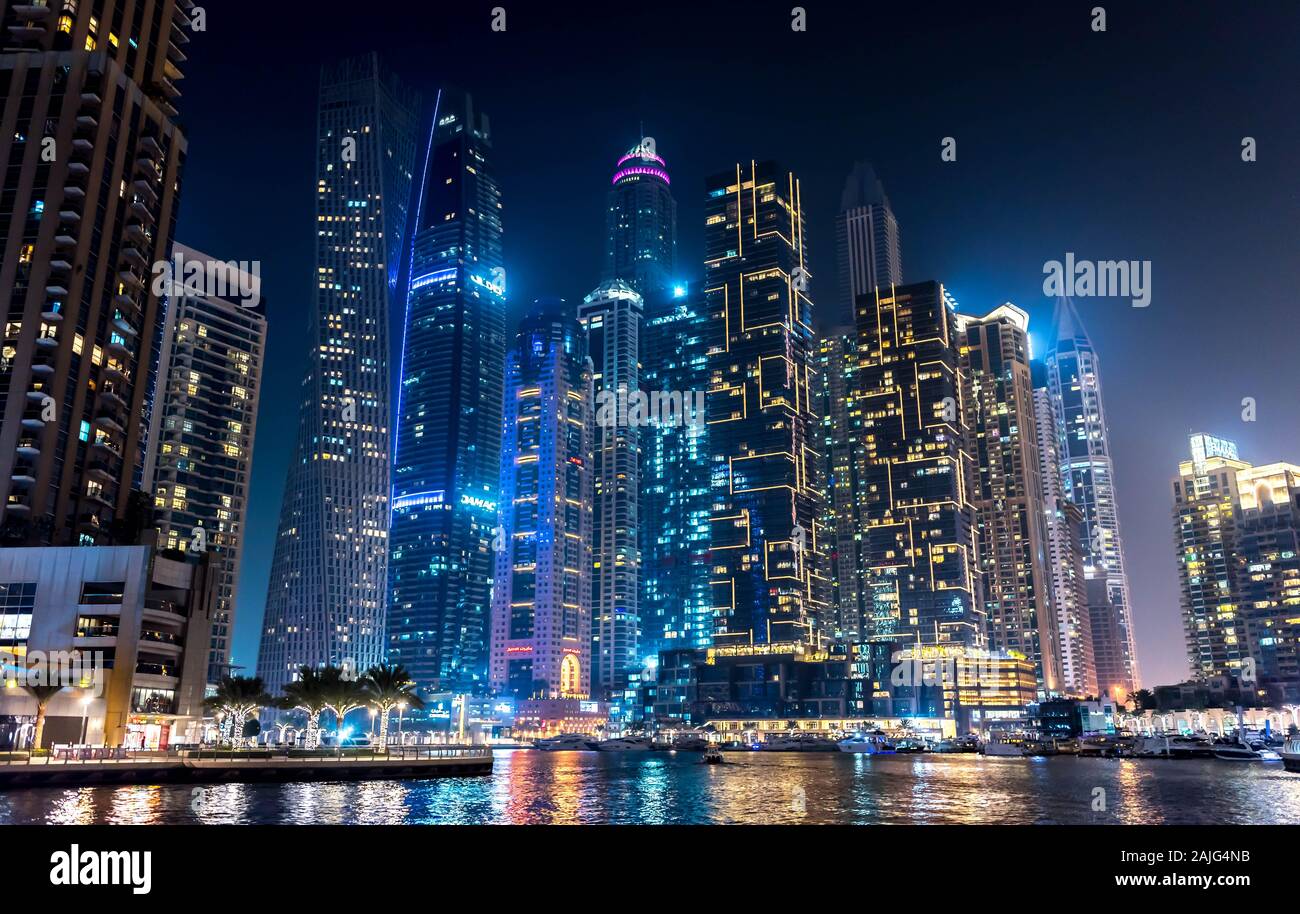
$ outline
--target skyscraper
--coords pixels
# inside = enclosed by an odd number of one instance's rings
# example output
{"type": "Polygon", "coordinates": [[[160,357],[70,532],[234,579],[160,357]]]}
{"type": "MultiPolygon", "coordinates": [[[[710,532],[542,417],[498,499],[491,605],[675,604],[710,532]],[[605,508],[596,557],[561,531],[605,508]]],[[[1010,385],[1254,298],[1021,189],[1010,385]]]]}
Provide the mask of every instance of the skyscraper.
{"type": "Polygon", "coordinates": [[[587,357],[583,329],[562,299],[540,300],[522,323],[506,361],[499,509],[492,608],[490,679],[493,689],[520,698],[575,698],[590,695],[592,611],[593,400],[591,363],[587,357]]]}
{"type": "Polygon", "coordinates": [[[1056,304],[1055,339],[1044,357],[1057,429],[1063,493],[1066,499],[1078,506],[1084,516],[1085,574],[1099,690],[1113,697],[1131,693],[1140,684],[1113,473],[1103,401],[1099,358],[1069,298],[1060,298],[1056,304]]]}
{"type": "Polygon", "coordinates": [[[639,594],[641,559],[638,541],[640,481],[640,437],[644,416],[629,414],[629,396],[640,393],[639,340],[644,311],[643,299],[627,282],[617,279],[604,282],[585,297],[577,312],[587,339],[587,351],[593,366],[594,415],[593,446],[593,560],[592,587],[593,637],[591,679],[592,694],[602,695],[626,688],[629,674],[639,670],[639,594]]]}
{"type": "MultiPolygon", "coordinates": [[[[253,450],[267,329],[264,304],[259,296],[252,303],[208,288],[187,290],[184,281],[174,281],[167,300],[158,361],[157,382],[143,473],[143,491],[152,496],[154,521],[160,547],[193,552],[212,551],[213,616],[207,678],[214,683],[228,672],[252,468],[253,450]]],[[[174,254],[185,262],[216,264],[237,274],[236,288],[261,287],[259,278],[247,275],[234,263],[225,264],[177,243],[174,254]]]]}
{"type": "Polygon", "coordinates": [[[647,314],[642,326],[642,388],[650,395],[680,396],[681,412],[655,411],[641,435],[642,463],[640,486],[641,587],[640,610],[643,659],[673,648],[704,648],[712,644],[713,618],[709,580],[711,494],[708,428],[701,405],[709,374],[705,340],[707,324],[700,283],[683,283],[646,297],[647,314]]]}
{"type": "Polygon", "coordinates": [[[493,568],[491,541],[496,522],[501,440],[501,411],[505,349],[505,301],[501,195],[492,171],[488,117],[476,112],[468,95],[443,91],[439,98],[417,206],[399,383],[390,542],[387,630],[388,659],[405,667],[421,690],[472,690],[486,686],[493,568]]]}
{"type": "Polygon", "coordinates": [[[838,299],[835,313],[839,328],[854,328],[856,319],[855,308],[860,296],[873,292],[877,286],[886,287],[902,284],[901,255],[898,224],[884,190],[871,165],[865,162],[857,162],[846,181],[836,222],[837,289],[838,299]]]}
{"type": "Polygon", "coordinates": [[[669,286],[674,277],[676,258],[676,205],[670,190],[670,179],[664,159],[658,155],[652,138],[644,137],[641,142],[619,158],[607,198],[606,231],[607,236],[603,280],[622,279],[643,296],[669,286]]]}
{"type": "Polygon", "coordinates": [[[824,492],[820,488],[814,409],[812,303],[806,292],[809,279],[800,186],[794,175],[772,162],[750,162],[708,178],[705,212],[705,292],[708,314],[709,389],[707,399],[713,494],[711,556],[715,641],[719,647],[747,649],[750,645],[810,645],[818,643],[830,591],[825,577],[822,530],[824,492]]]}
{"type": "Polygon", "coordinates": [[[1029,350],[1028,313],[1007,302],[982,317],[957,316],[957,325],[961,333],[961,363],[972,475],[970,491],[975,512],[979,565],[989,645],[996,650],[1019,653],[1034,663],[1041,698],[1060,693],[1062,685],[1058,627],[1051,601],[1044,491],[1040,469],[1029,350]]]}
{"type": "Polygon", "coordinates": [[[1061,658],[1063,690],[1073,696],[1092,696],[1098,693],[1093,647],[1093,636],[1084,575],[1083,515],[1075,505],[1064,497],[1061,482],[1059,444],[1050,392],[1046,385],[1046,367],[1040,359],[1031,363],[1038,455],[1044,496],[1051,597],[1056,616],[1061,658]]]}
{"type": "Polygon", "coordinates": [[[856,512],[856,497],[860,491],[859,462],[854,459],[861,422],[860,401],[857,397],[858,347],[854,335],[832,333],[818,342],[816,409],[820,416],[818,448],[822,457],[822,477],[826,491],[823,527],[828,546],[829,574],[832,585],[830,619],[826,629],[836,640],[851,643],[861,641],[866,633],[869,610],[866,600],[869,593],[864,572],[868,562],[856,512]]]}
{"type": "Polygon", "coordinates": [[[1182,611],[1189,666],[1195,679],[1224,675],[1239,676],[1250,653],[1244,610],[1239,604],[1240,597],[1237,531],[1238,475],[1251,465],[1239,459],[1235,442],[1200,434],[1190,437],[1192,458],[1179,464],[1179,474],[1173,481],[1175,538],[1178,560],[1182,611]]]}
{"type": "Polygon", "coordinates": [[[0,363],[0,395],[4,402],[0,436],[0,541],[8,545],[93,545],[136,542],[138,524],[127,521],[132,491],[140,485],[152,391],[150,381],[161,317],[160,295],[151,281],[151,269],[169,257],[186,148],[173,105],[189,38],[186,0],[85,0],[60,4],[5,4],[0,22],[5,51],[0,56],[0,109],[6,113],[0,152],[8,166],[0,208],[0,286],[7,300],[0,363]]]}
{"type": "Polygon", "coordinates": [[[389,316],[405,241],[411,183],[417,144],[419,99],[370,55],[327,66],[322,69],[317,118],[316,176],[316,288],[309,314],[309,367],[302,383],[297,442],[287,478],[271,574],[257,670],[271,692],[283,687],[300,665],[347,664],[362,668],[383,660],[389,513],[389,316]]]}
{"type": "Polygon", "coordinates": [[[869,577],[869,617],[865,635],[872,640],[892,640],[910,644],[982,648],[985,643],[985,610],[978,591],[973,508],[967,484],[972,479],[955,305],[941,283],[932,281],[867,292],[858,299],[859,392],[862,426],[858,450],[860,489],[858,509],[869,577]]]}

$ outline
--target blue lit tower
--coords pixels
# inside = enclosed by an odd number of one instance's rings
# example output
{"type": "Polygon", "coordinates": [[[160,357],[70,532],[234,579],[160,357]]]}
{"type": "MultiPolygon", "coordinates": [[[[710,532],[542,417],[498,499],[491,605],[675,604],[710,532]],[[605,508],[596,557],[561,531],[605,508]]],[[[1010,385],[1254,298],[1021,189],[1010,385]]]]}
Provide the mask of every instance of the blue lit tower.
{"type": "Polygon", "coordinates": [[[400,296],[396,281],[405,240],[412,177],[419,138],[419,98],[383,69],[375,54],[324,67],[320,81],[316,155],[316,280],[308,328],[309,366],[302,384],[296,448],[288,471],[269,585],[257,672],[272,693],[281,688],[300,665],[345,664],[363,667],[383,660],[389,513],[389,308],[400,296]]]}
{"type": "Polygon", "coordinates": [[[405,666],[421,691],[474,690],[486,685],[492,575],[491,540],[496,518],[505,335],[501,195],[492,172],[488,117],[474,110],[469,94],[444,92],[439,97],[418,206],[412,253],[398,399],[389,564],[388,660],[405,666]]]}
{"type": "Polygon", "coordinates": [[[590,694],[592,603],[593,406],[591,361],[586,356],[585,335],[575,315],[561,299],[539,300],[519,327],[515,345],[506,357],[500,468],[499,508],[492,607],[490,680],[494,690],[521,698],[581,698],[590,694]]]}
{"type": "Polygon", "coordinates": [[[607,202],[607,236],[603,280],[622,279],[643,296],[667,287],[673,281],[676,261],[676,205],[670,190],[670,180],[664,159],[655,152],[654,139],[646,137],[618,160],[607,202]]]}
{"type": "Polygon", "coordinates": [[[1057,301],[1055,339],[1045,357],[1049,389],[1056,422],[1063,493],[1083,514],[1084,573],[1093,635],[1094,660],[1099,689],[1112,696],[1132,693],[1140,684],[1111,459],[1105,418],[1098,355],[1069,298],[1062,298],[1057,301]]]}

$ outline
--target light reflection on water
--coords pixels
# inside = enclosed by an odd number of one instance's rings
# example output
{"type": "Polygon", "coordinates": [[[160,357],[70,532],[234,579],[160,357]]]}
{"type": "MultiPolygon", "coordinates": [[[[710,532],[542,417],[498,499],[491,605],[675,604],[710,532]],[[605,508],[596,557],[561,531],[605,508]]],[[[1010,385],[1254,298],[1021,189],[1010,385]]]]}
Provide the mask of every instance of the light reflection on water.
{"type": "Polygon", "coordinates": [[[831,753],[729,753],[723,766],[702,765],[698,753],[548,753],[498,750],[491,777],[342,783],[45,788],[0,792],[0,823],[90,824],[239,823],[329,824],[632,823],[655,824],[1001,823],[1012,824],[1091,823],[1191,824],[1206,823],[1300,823],[1300,777],[1272,764],[1205,761],[1131,761],[1061,757],[1046,759],[985,758],[973,755],[868,756],[831,753]],[[1098,812],[1096,788],[1101,788],[1106,810],[1098,812]]]}

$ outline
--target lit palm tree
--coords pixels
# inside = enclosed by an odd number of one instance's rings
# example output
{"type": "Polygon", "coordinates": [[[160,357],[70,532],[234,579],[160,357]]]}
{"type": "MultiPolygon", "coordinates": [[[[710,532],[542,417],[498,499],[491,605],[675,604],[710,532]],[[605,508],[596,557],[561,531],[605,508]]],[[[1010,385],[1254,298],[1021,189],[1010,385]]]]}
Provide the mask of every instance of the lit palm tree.
{"type": "Polygon", "coordinates": [[[262,707],[274,706],[275,701],[266,691],[260,678],[237,676],[225,676],[221,680],[215,693],[204,700],[205,708],[223,717],[230,724],[232,745],[237,745],[242,737],[245,721],[262,707]]]}
{"type": "Polygon", "coordinates": [[[284,686],[282,696],[277,703],[280,708],[287,710],[301,710],[307,715],[307,748],[315,748],[319,743],[319,721],[321,713],[331,707],[332,696],[330,679],[323,675],[325,671],[309,666],[302,666],[299,670],[298,678],[284,686]]]}
{"type": "Polygon", "coordinates": [[[346,675],[343,669],[335,667],[327,667],[320,671],[326,684],[326,708],[335,714],[339,744],[342,744],[344,719],[350,711],[367,706],[367,695],[361,683],[354,678],[346,675]]]}
{"type": "Polygon", "coordinates": [[[31,749],[40,749],[46,718],[47,706],[51,699],[62,690],[63,686],[52,684],[50,685],[26,685],[22,687],[36,700],[37,706],[36,720],[31,749]]]}
{"type": "Polygon", "coordinates": [[[374,707],[380,716],[380,726],[379,745],[386,748],[391,710],[400,705],[407,705],[415,709],[423,708],[424,704],[414,690],[414,684],[408,672],[400,665],[371,666],[361,683],[365,692],[370,706],[374,707]]]}

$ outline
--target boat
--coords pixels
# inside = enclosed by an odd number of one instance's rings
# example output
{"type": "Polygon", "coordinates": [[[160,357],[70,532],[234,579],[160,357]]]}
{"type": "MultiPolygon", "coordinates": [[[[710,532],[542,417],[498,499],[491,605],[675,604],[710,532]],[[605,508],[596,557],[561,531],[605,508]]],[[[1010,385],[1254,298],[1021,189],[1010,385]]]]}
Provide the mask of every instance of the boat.
{"type": "Polygon", "coordinates": [[[561,734],[554,737],[535,740],[533,744],[535,748],[544,751],[587,751],[595,748],[595,742],[591,737],[581,734],[561,734]]]}
{"type": "Polygon", "coordinates": [[[935,744],[933,751],[943,753],[976,753],[980,751],[980,744],[978,738],[972,735],[943,739],[935,744]]]}
{"type": "Polygon", "coordinates": [[[895,745],[887,740],[883,734],[857,734],[851,737],[840,740],[837,745],[838,751],[862,754],[891,754],[897,751],[895,745]]]}
{"type": "Polygon", "coordinates": [[[715,747],[710,747],[704,753],[702,759],[702,764],[724,764],[725,760],[721,750],[715,747]]]}
{"type": "Polygon", "coordinates": [[[1294,736],[1289,738],[1285,741],[1279,754],[1281,758],[1286,771],[1300,773],[1300,736],[1294,736]]]}
{"type": "Polygon", "coordinates": [[[920,753],[928,751],[928,747],[924,741],[909,737],[898,740],[895,746],[896,753],[920,753]]]}
{"type": "Polygon", "coordinates": [[[672,740],[670,747],[671,749],[677,751],[706,751],[709,747],[708,742],[703,737],[696,735],[681,735],[672,740]]]}
{"type": "Polygon", "coordinates": [[[595,750],[605,752],[631,752],[650,751],[653,747],[653,741],[648,737],[633,737],[632,736],[603,740],[595,744],[595,750]]]}
{"type": "Polygon", "coordinates": [[[985,756],[996,757],[1026,757],[1029,753],[1024,744],[996,739],[985,743],[982,748],[982,752],[985,756]]]}
{"type": "Polygon", "coordinates": [[[837,751],[836,743],[832,740],[820,737],[789,735],[791,736],[774,736],[766,738],[760,745],[760,751],[807,752],[837,751]]]}
{"type": "Polygon", "coordinates": [[[1136,757],[1181,759],[1192,758],[1216,758],[1216,745],[1206,738],[1188,735],[1140,737],[1134,742],[1133,753],[1136,757]]]}

